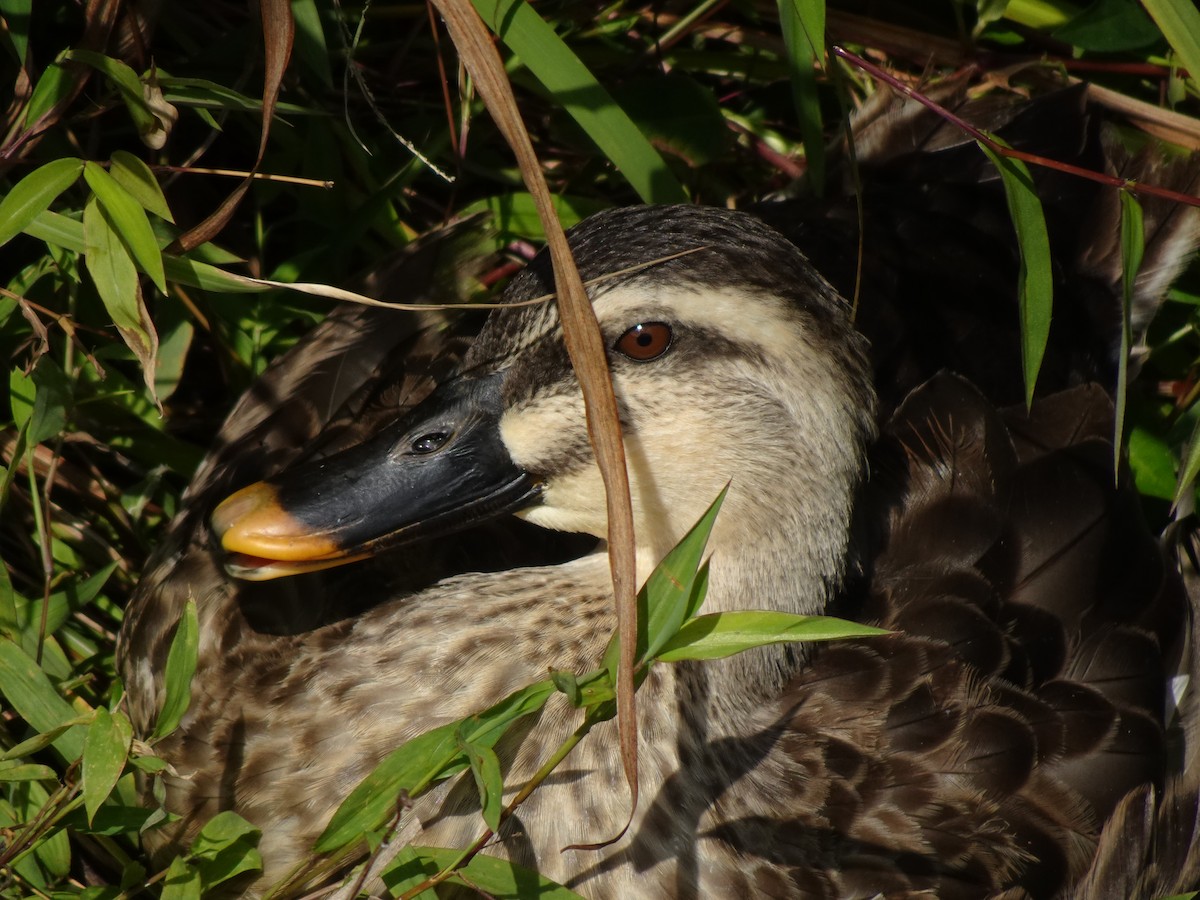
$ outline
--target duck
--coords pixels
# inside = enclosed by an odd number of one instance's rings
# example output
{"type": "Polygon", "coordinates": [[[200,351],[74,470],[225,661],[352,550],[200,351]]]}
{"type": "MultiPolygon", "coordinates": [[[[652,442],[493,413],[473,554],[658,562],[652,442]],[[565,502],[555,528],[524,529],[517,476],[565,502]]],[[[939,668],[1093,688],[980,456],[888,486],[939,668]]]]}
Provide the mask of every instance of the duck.
{"type": "MultiPolygon", "coordinates": [[[[532,868],[585,897],[1158,897],[1200,886],[1200,715],[1195,694],[1196,579],[1144,523],[1127,471],[1114,480],[1112,392],[1119,355],[1119,261],[1095,248],[1116,216],[1116,198],[1054,174],[1039,181],[1060,260],[1055,324],[1035,400],[1025,405],[1013,291],[1019,264],[999,185],[976,148],[909,100],[883,93],[854,135],[865,186],[862,219],[851,196],[774,200],[744,211],[698,206],[619,207],[587,218],[567,235],[604,338],[624,432],[640,580],[645,578],[728,485],[711,537],[706,613],[762,608],[803,615],[836,614],[888,632],[825,644],[764,646],[725,659],[653,665],[638,693],[640,802],[630,815],[613,723],[601,724],[519,808],[483,852],[532,868]],[[860,279],[856,247],[860,223],[869,259],[860,279]]],[[[234,810],[261,828],[262,875],[243,889],[256,896],[303,864],[339,804],[391,750],[431,729],[472,715],[555,670],[581,674],[599,667],[613,626],[604,490],[554,304],[551,263],[540,253],[516,276],[480,327],[362,307],[338,310],[257,383],[232,412],[129,605],[118,651],[134,726],[147,735],[163,702],[166,657],[185,602],[195,600],[200,636],[191,703],[178,729],[159,743],[167,809],[178,817],[156,849],[177,855],[216,812],[234,810]]],[[[1052,154],[1103,166],[1106,153],[1081,88],[997,107],[957,95],[957,113],[1052,154]]],[[[452,779],[405,803],[392,843],[465,848],[481,830],[475,787],[452,779]]],[[[1200,224],[1185,210],[1148,207],[1147,263],[1137,284],[1135,323],[1148,319],[1200,238],[1200,224]]],[[[559,695],[497,746],[507,785],[522,785],[578,723],[578,712],[559,695]]],[[[1194,189],[1195,169],[1182,166],[1169,177],[1194,189]]]]}

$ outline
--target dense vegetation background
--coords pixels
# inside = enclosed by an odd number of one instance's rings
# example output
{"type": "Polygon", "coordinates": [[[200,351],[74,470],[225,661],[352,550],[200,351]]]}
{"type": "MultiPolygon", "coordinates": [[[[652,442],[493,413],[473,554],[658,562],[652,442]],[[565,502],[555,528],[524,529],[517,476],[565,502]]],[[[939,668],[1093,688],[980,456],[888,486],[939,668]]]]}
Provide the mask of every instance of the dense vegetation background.
{"type": "MultiPolygon", "coordinates": [[[[0,897],[196,896],[254,864],[254,834],[233,820],[220,822],[188,859],[158,871],[140,853],[137,836],[163,817],[136,805],[131,772],[161,769],[151,747],[132,740],[112,659],[123,603],[225,413],[254,378],[323,316],[332,301],[254,285],[233,275],[350,286],[377,284],[391,254],[454,218],[485,212],[440,288],[448,300],[485,298],[542,240],[542,230],[510,152],[485,112],[436,13],[426,4],[264,0],[261,10],[234,3],[0,1],[0,99],[9,97],[0,144],[0,343],[9,374],[0,420],[0,897]]],[[[947,73],[972,70],[981,90],[1002,89],[1011,67],[1037,60],[1108,87],[1133,143],[1150,135],[1200,149],[1200,15],[1190,1],[940,0],[846,3],[680,2],[595,4],[480,0],[475,7],[494,30],[564,226],[609,205],[680,201],[736,206],[820,177],[822,141],[877,84],[861,68],[829,55],[814,72],[805,36],[821,32],[916,87],[947,73]]],[[[1191,510],[1197,454],[1189,442],[1197,418],[1200,276],[1194,271],[1176,288],[1151,334],[1149,362],[1131,399],[1125,437],[1135,476],[1157,527],[1191,510]]]]}

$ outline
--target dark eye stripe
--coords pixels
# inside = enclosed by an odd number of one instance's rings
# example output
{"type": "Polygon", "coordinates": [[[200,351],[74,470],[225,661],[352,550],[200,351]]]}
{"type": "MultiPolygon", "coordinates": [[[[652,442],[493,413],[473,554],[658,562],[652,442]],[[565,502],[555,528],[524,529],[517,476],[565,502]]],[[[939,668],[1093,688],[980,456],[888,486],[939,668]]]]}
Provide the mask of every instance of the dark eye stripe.
{"type": "Polygon", "coordinates": [[[659,322],[649,322],[636,325],[626,331],[615,343],[614,349],[630,359],[640,362],[646,362],[656,359],[666,353],[672,342],[672,331],[669,325],[659,322]]]}

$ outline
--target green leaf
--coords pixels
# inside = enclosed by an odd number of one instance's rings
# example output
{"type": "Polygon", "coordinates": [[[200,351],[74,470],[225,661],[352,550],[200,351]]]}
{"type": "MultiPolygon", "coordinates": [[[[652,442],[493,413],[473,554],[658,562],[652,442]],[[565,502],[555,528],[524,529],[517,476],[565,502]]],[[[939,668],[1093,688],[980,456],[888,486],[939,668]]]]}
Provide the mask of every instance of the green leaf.
{"type": "Polygon", "coordinates": [[[833,617],[797,615],[774,611],[745,610],[710,614],[693,619],[686,623],[656,657],[662,661],[672,662],[684,660],[717,659],[727,657],[751,648],[780,643],[821,641],[886,634],[885,630],[833,617]]]}
{"type": "Polygon", "coordinates": [[[1103,53],[1117,52],[1147,47],[1161,40],[1162,35],[1140,6],[1127,0],[1097,0],[1092,5],[1063,25],[1053,31],[1054,38],[1088,51],[1103,53]]]}
{"type": "Polygon", "coordinates": [[[462,736],[461,729],[458,738],[459,746],[465,754],[479,793],[483,819],[488,827],[494,832],[499,829],[503,803],[503,781],[498,757],[491,748],[474,743],[462,736]]]}
{"type": "Polygon", "coordinates": [[[557,690],[565,695],[574,708],[582,707],[583,700],[578,679],[573,673],[567,671],[553,670],[548,675],[557,690]]]}
{"type": "Polygon", "coordinates": [[[58,737],[68,729],[80,725],[89,725],[93,718],[91,714],[84,716],[78,716],[59,725],[38,734],[15,745],[0,756],[0,763],[19,759],[37,752],[52,744],[58,737]]]}
{"type": "Polygon", "coordinates": [[[468,763],[459,743],[460,734],[468,743],[492,748],[509,726],[520,718],[540,709],[555,690],[552,682],[547,679],[511,694],[484,712],[459,722],[446,724],[414,738],[386,756],[341,804],[315,845],[316,853],[326,853],[336,851],[359,839],[363,834],[381,826],[395,811],[398,800],[404,794],[416,796],[433,782],[461,771],[468,763]]]}
{"type": "Polygon", "coordinates": [[[119,327],[135,330],[143,327],[136,298],[139,291],[136,269],[132,257],[110,222],[107,211],[94,196],[87,203],[83,217],[85,265],[108,312],[119,327]]]}
{"type": "Polygon", "coordinates": [[[817,86],[816,67],[823,66],[825,33],[825,0],[778,0],[781,27],[788,54],[789,68],[794,100],[804,141],[808,180],[819,197],[824,192],[824,134],[817,86]]]}
{"type": "Polygon", "coordinates": [[[462,756],[456,738],[460,723],[450,723],[420,735],[386,756],[340,805],[314,847],[317,854],[334,852],[358,840],[365,832],[377,827],[395,812],[398,800],[403,793],[412,794],[432,781],[441,772],[462,756]]]}
{"type": "Polygon", "coordinates": [[[193,867],[187,864],[183,856],[178,856],[173,860],[168,868],[160,900],[200,900],[201,894],[201,880],[199,872],[193,867]]]}
{"type": "MultiPolygon", "coordinates": [[[[420,857],[411,845],[405,845],[380,875],[380,879],[387,888],[389,896],[396,897],[402,896],[424,882],[439,871],[437,863],[428,857],[420,857]]],[[[437,892],[431,888],[416,895],[417,900],[436,900],[437,892]]]]}
{"type": "MultiPolygon", "coordinates": [[[[535,897],[539,900],[581,900],[581,896],[532,870],[486,854],[478,854],[459,871],[463,877],[452,877],[450,881],[465,885],[497,900],[524,900],[535,897]]],[[[462,857],[462,850],[422,847],[414,847],[411,854],[400,857],[383,873],[382,880],[390,888],[401,883],[419,884],[432,870],[439,871],[454,864],[462,857]],[[422,877],[414,879],[419,872],[422,877]]]]}
{"type": "Polygon", "coordinates": [[[83,797],[89,825],[93,819],[97,810],[108,797],[123,771],[132,738],[132,726],[124,714],[119,711],[114,715],[101,705],[96,709],[94,718],[87,731],[81,764],[83,797]]]}
{"type": "Polygon", "coordinates": [[[1183,458],[1183,463],[1178,480],[1173,499],[1173,506],[1179,507],[1184,499],[1192,488],[1200,471],[1200,421],[1198,421],[1188,441],[1183,458]]]}
{"type": "Polygon", "coordinates": [[[4,17],[7,26],[4,30],[19,63],[22,67],[27,61],[27,52],[32,4],[32,0],[0,0],[0,14],[4,17]]]}
{"type": "Polygon", "coordinates": [[[261,836],[260,830],[235,813],[224,811],[216,815],[207,823],[193,842],[191,848],[191,855],[205,890],[246,872],[262,870],[262,861],[257,846],[261,836]]]}
{"type": "Polygon", "coordinates": [[[682,203],[688,200],[687,194],[649,141],[548,23],[525,0],[471,0],[478,14],[558,101],[628,181],[645,203],[682,203]]]}
{"type": "Polygon", "coordinates": [[[65,401],[62,381],[54,377],[53,370],[61,374],[53,360],[43,355],[33,373],[27,376],[15,368],[9,375],[10,405],[14,421],[18,428],[25,430],[30,447],[57,435],[64,429],[66,421],[65,401]],[[39,378],[38,369],[43,372],[39,378]]]}
{"type": "Polygon", "coordinates": [[[1124,438],[1124,427],[1127,399],[1129,357],[1132,343],[1131,316],[1137,274],[1141,267],[1145,246],[1144,221],[1142,208],[1130,191],[1121,190],[1119,194],[1121,207],[1120,233],[1122,260],[1121,341],[1118,362],[1118,371],[1114,415],[1114,475],[1119,476],[1124,438]]]}
{"type": "Polygon", "coordinates": [[[1143,4],[1161,30],[1168,42],[1178,55],[1189,74],[1189,81],[1194,85],[1200,84],[1200,11],[1193,0],[1143,0],[1143,4]]]}
{"type": "MultiPolygon", "coordinates": [[[[26,652],[7,638],[0,638],[0,693],[6,697],[10,706],[37,731],[46,732],[69,723],[77,717],[76,711],[57,691],[46,675],[26,652]]],[[[61,733],[52,743],[66,762],[72,762],[82,755],[84,736],[79,728],[69,728],[61,733]]]]}
{"type": "Polygon", "coordinates": [[[90,50],[74,49],[64,54],[62,58],[88,65],[105,75],[117,89],[133,120],[139,135],[149,135],[163,130],[167,126],[151,108],[145,98],[143,85],[141,80],[131,67],[120,61],[90,50]]]}
{"type": "Polygon", "coordinates": [[[249,839],[257,841],[261,835],[261,830],[237,814],[231,811],[224,811],[217,814],[207,822],[193,841],[190,850],[193,855],[201,857],[211,857],[216,853],[236,843],[249,839]]]}
{"type": "Polygon", "coordinates": [[[56,60],[43,71],[37,82],[25,111],[23,127],[32,128],[38,124],[46,114],[71,98],[75,80],[56,60]]]}
{"type": "Polygon", "coordinates": [[[328,90],[333,90],[333,77],[330,65],[330,57],[323,32],[320,12],[314,0],[292,0],[291,5],[295,26],[295,55],[302,64],[317,77],[322,87],[328,90]]]}
{"type": "Polygon", "coordinates": [[[1004,186],[1009,211],[1015,227],[1020,255],[1020,265],[1018,285],[1023,369],[1027,406],[1031,404],[1038,376],[1048,340],[1053,307],[1053,275],[1049,241],[1043,212],[1028,169],[1023,162],[1003,156],[980,142],[980,147],[997,168],[1004,186]]]}
{"type": "Polygon", "coordinates": [[[83,160],[72,158],[62,158],[42,165],[19,181],[0,202],[0,246],[8,242],[12,237],[26,229],[57,197],[77,180],[84,167],[83,160]]]}
{"type": "Polygon", "coordinates": [[[668,74],[635,79],[619,86],[615,91],[615,97],[621,106],[658,149],[678,157],[694,168],[711,163],[728,150],[735,138],[711,90],[677,69],[668,74]]]}
{"type": "MultiPolygon", "coordinates": [[[[141,363],[144,379],[153,397],[155,362],[159,340],[144,303],[133,260],[110,220],[108,211],[93,195],[85,206],[83,218],[85,265],[107,310],[126,344],[141,363]]],[[[137,214],[145,216],[139,206],[137,214]]]]}
{"type": "Polygon", "coordinates": [[[107,214],[105,218],[120,237],[132,256],[160,290],[165,293],[166,287],[162,256],[145,211],[140,202],[111,175],[96,163],[89,161],[84,166],[84,177],[107,214]]]}
{"type": "MultiPolygon", "coordinates": [[[[206,263],[183,257],[163,255],[164,271],[170,280],[205,290],[221,293],[261,293],[271,289],[219,269],[206,263]]],[[[47,210],[25,229],[25,234],[77,253],[85,253],[84,228],[78,221],[47,210]]]]}
{"type": "Polygon", "coordinates": [[[25,764],[15,761],[0,763],[0,783],[45,780],[58,780],[58,773],[49,766],[34,764],[25,764]]]}
{"type": "Polygon", "coordinates": [[[43,355],[28,377],[15,368],[10,374],[10,404],[15,424],[20,428],[25,428],[31,447],[61,433],[65,427],[71,389],[65,375],[54,360],[43,355]]]}
{"type": "MultiPolygon", "coordinates": [[[[71,581],[62,589],[51,594],[46,617],[46,634],[53,634],[64,624],[72,611],[81,609],[93,601],[119,564],[114,561],[80,583],[71,581]]],[[[28,631],[40,630],[43,600],[39,598],[32,601],[23,601],[17,605],[15,625],[28,631]]]]}
{"type": "Polygon", "coordinates": [[[1169,501],[1184,496],[1176,471],[1177,457],[1170,444],[1161,436],[1144,427],[1135,425],[1130,431],[1128,439],[1129,463],[1134,475],[1134,483],[1141,494],[1169,501]]]}
{"type": "MultiPolygon", "coordinates": [[[[7,568],[0,559],[0,633],[13,637],[18,627],[18,617],[17,596],[12,586],[7,568]]],[[[14,458],[22,451],[17,449],[14,453],[14,458]]],[[[9,471],[4,470],[2,474],[6,477],[9,471]]],[[[0,759],[5,758],[1,754],[0,759]]]]}
{"type": "MultiPolygon", "coordinates": [[[[481,212],[490,213],[497,232],[498,246],[503,247],[516,238],[541,242],[546,239],[537,210],[530,194],[526,192],[511,192],[479,200],[465,207],[460,213],[462,219],[481,212]]],[[[595,199],[556,195],[552,197],[552,203],[564,229],[569,228],[593,213],[606,209],[609,205],[595,199]]]]}
{"type": "MultiPolygon", "coordinates": [[[[651,573],[640,593],[639,600],[644,602],[644,637],[639,633],[639,662],[654,658],[662,647],[676,634],[688,615],[688,610],[699,605],[693,594],[693,588],[709,536],[728,491],[727,484],[697,522],[651,573]]],[[[643,623],[639,620],[639,632],[643,631],[643,623]]]]}
{"type": "Polygon", "coordinates": [[[190,705],[191,693],[191,681],[196,669],[198,642],[198,624],[195,600],[188,599],[182,612],[168,654],[164,679],[165,697],[150,741],[157,740],[174,732],[190,705]]]}
{"type": "Polygon", "coordinates": [[[136,156],[124,150],[117,150],[112,154],[109,174],[123,188],[146,210],[169,222],[175,222],[157,180],[148,165],[136,156]]]}
{"type": "MultiPolygon", "coordinates": [[[[68,833],[65,829],[59,828],[52,831],[38,842],[33,849],[34,854],[42,866],[53,879],[65,878],[71,870],[71,853],[68,833]]],[[[28,782],[24,784],[28,789],[41,788],[36,782],[28,782]]],[[[40,791],[42,797],[48,798],[44,791],[40,791]]]]}

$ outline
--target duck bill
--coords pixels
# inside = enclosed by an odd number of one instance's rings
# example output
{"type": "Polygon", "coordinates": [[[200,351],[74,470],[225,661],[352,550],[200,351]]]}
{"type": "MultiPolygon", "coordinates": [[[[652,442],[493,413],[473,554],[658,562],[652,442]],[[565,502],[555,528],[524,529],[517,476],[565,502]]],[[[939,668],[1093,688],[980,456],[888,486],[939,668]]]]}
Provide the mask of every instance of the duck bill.
{"type": "Polygon", "coordinates": [[[235,576],[249,580],[266,580],[340,565],[418,540],[449,534],[527,507],[539,491],[536,481],[513,462],[500,436],[500,375],[479,379],[457,379],[440,388],[402,419],[366,443],[244,488],[226,499],[213,511],[212,526],[227,556],[226,567],[235,576]]]}

